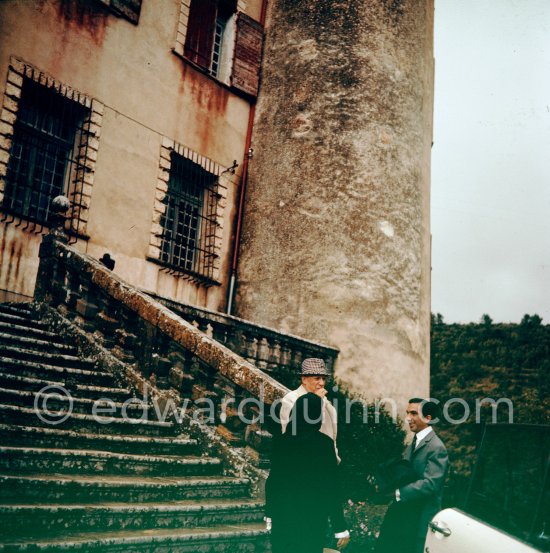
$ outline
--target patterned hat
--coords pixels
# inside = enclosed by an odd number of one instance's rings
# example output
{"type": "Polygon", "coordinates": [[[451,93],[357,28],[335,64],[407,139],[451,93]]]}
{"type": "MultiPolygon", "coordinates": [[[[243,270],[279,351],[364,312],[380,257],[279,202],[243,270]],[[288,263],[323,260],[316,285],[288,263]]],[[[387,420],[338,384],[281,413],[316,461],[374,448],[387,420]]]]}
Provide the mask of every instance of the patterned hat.
{"type": "Polygon", "coordinates": [[[331,376],[330,372],[327,368],[323,359],[317,358],[307,358],[302,361],[300,376],[331,376]]]}

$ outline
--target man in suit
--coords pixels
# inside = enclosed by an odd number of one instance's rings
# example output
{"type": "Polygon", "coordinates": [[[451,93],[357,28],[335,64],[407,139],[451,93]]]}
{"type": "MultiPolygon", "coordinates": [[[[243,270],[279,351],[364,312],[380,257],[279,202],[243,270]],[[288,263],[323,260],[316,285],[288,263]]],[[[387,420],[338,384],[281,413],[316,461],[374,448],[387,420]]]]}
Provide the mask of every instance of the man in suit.
{"type": "Polygon", "coordinates": [[[434,402],[427,401],[421,398],[411,398],[406,413],[406,422],[414,435],[412,443],[406,448],[403,457],[410,462],[419,478],[395,490],[395,500],[389,507],[381,529],[377,550],[378,553],[422,553],[429,522],[441,508],[444,481],[448,470],[448,457],[446,448],[429,423],[436,418],[437,406],[434,402]]]}

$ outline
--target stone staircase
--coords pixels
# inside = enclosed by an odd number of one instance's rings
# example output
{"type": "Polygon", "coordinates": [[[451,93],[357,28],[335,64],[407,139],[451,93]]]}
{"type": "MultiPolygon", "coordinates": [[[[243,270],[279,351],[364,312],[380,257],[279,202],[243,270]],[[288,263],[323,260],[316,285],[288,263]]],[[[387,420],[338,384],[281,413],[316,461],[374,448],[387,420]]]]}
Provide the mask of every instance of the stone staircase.
{"type": "Polygon", "coordinates": [[[249,479],[230,475],[223,460],[204,454],[198,441],[183,434],[174,422],[160,420],[152,406],[128,401],[132,396],[130,389],[91,359],[83,359],[65,336],[48,331],[46,324],[38,320],[32,307],[26,304],[0,304],[0,552],[41,551],[163,552],[263,552],[269,550],[263,522],[263,504],[253,498],[249,479]],[[41,393],[47,387],[50,396],[41,393]]]}

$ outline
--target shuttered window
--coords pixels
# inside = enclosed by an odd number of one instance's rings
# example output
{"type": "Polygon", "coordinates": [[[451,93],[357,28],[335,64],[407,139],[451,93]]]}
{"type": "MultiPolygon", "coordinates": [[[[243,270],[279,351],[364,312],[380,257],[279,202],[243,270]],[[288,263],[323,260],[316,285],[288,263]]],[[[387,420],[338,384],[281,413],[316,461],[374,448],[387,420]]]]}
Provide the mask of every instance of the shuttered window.
{"type": "Polygon", "coordinates": [[[236,0],[191,0],[188,15],[183,53],[186,58],[223,82],[250,96],[256,96],[258,91],[261,57],[263,41],[263,27],[244,13],[236,13],[236,0]]]}
{"type": "Polygon", "coordinates": [[[212,54],[217,8],[217,0],[192,0],[190,8],[187,35],[185,45],[185,55],[189,60],[206,69],[210,69],[212,54]]]}
{"type": "Polygon", "coordinates": [[[237,21],[236,43],[233,64],[232,79],[231,77],[232,86],[250,95],[256,96],[258,92],[261,59],[263,40],[263,29],[261,25],[250,17],[243,13],[239,13],[237,21]]]}

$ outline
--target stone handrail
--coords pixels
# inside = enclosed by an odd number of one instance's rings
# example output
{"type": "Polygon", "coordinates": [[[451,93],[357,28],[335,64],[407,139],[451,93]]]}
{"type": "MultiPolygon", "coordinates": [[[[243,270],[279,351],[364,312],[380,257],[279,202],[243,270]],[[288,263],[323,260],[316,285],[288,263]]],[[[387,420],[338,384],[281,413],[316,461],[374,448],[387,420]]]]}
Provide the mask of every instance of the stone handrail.
{"type": "Polygon", "coordinates": [[[339,350],[328,346],[304,339],[260,325],[254,324],[240,318],[183,303],[150,292],[144,291],[150,296],[162,303],[187,321],[259,368],[287,386],[293,388],[298,384],[298,370],[303,359],[309,357],[322,358],[332,373],[339,350]]]}
{"type": "Polygon", "coordinates": [[[40,264],[35,295],[37,301],[64,303],[75,308],[78,300],[82,302],[78,308],[81,314],[86,313],[86,308],[98,316],[108,319],[110,314],[106,312],[105,306],[91,304],[85,296],[91,292],[91,287],[85,288],[84,284],[94,286],[109,297],[161,331],[203,362],[255,397],[262,396],[265,403],[270,404],[285,394],[288,389],[222,344],[207,335],[159,302],[125,282],[106,268],[98,261],[47,235],[43,240],[40,251],[40,264]]]}
{"type": "Polygon", "coordinates": [[[132,374],[137,375],[135,389],[143,393],[149,382],[156,389],[165,390],[167,394],[164,398],[173,397],[181,404],[182,400],[211,401],[216,408],[214,417],[206,417],[220,437],[232,446],[246,446],[256,452],[252,456],[260,467],[264,466],[273,422],[270,406],[289,391],[285,386],[157,301],[123,281],[98,261],[65,244],[57,234],[53,233],[44,237],[40,249],[40,262],[35,293],[36,301],[54,308],[93,337],[104,348],[131,368],[132,374]],[[265,411],[261,418],[255,415],[265,406],[265,411]],[[217,409],[225,404],[232,406],[217,409]]]}

